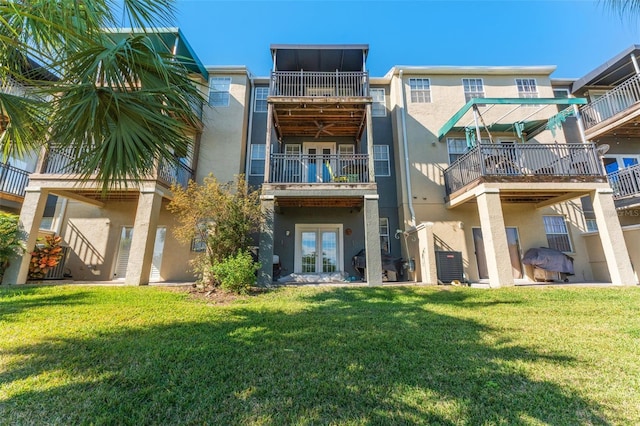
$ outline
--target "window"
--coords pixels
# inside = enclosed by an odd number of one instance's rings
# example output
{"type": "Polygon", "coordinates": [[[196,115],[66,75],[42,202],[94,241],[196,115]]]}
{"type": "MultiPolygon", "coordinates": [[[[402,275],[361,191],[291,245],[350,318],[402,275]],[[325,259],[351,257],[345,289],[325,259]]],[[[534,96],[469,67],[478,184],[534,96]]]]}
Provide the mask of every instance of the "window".
{"type": "Polygon", "coordinates": [[[411,103],[431,103],[430,86],[430,80],[427,78],[410,78],[409,81],[411,97],[411,103]]]}
{"type": "Polygon", "coordinates": [[[42,219],[40,223],[39,229],[44,230],[51,231],[58,233],[60,229],[66,205],[66,199],[58,196],[49,194],[46,201],[42,219]]]}
{"type": "Polygon", "coordinates": [[[265,167],[265,161],[266,145],[262,144],[255,144],[251,146],[250,163],[250,175],[264,175],[265,167]]]}
{"type": "Polygon", "coordinates": [[[535,79],[516,79],[516,84],[518,89],[518,93],[520,98],[538,98],[537,87],[535,79]]]}
{"type": "Polygon", "coordinates": [[[468,148],[466,139],[447,139],[447,144],[449,159],[449,164],[451,164],[467,152],[468,148]]]}
{"type": "Polygon", "coordinates": [[[338,146],[338,149],[339,157],[349,157],[354,155],[355,153],[355,145],[351,144],[342,144],[338,146]]]}
{"type": "Polygon", "coordinates": [[[258,113],[262,113],[267,112],[267,100],[269,89],[268,87],[256,87],[255,92],[255,102],[254,111],[258,113]]]}
{"type": "Polygon", "coordinates": [[[380,244],[382,250],[388,253],[390,252],[389,229],[389,222],[388,218],[380,218],[379,221],[380,244]]]}
{"type": "Polygon", "coordinates": [[[555,88],[557,89],[553,89],[554,98],[559,98],[564,99],[569,98],[569,96],[570,94],[568,89],[564,88],[555,88]]]}
{"type": "Polygon", "coordinates": [[[376,176],[390,176],[390,165],[389,150],[389,146],[385,145],[373,145],[374,155],[374,170],[376,176]]]}
{"type": "Polygon", "coordinates": [[[225,107],[229,106],[230,96],[229,89],[230,91],[231,77],[211,77],[209,87],[209,105],[216,107],[225,107]]]}
{"type": "Polygon", "coordinates": [[[381,88],[371,88],[370,92],[373,99],[372,110],[372,117],[385,117],[387,112],[385,98],[385,89],[381,88]]]}
{"type": "Polygon", "coordinates": [[[543,220],[549,248],[551,248],[563,252],[572,252],[572,248],[566,223],[564,217],[560,216],[543,216],[543,220]]]}
{"type": "Polygon", "coordinates": [[[465,102],[469,102],[473,98],[485,98],[483,83],[482,79],[476,78],[467,78],[462,80],[463,86],[464,88],[465,102]]]}

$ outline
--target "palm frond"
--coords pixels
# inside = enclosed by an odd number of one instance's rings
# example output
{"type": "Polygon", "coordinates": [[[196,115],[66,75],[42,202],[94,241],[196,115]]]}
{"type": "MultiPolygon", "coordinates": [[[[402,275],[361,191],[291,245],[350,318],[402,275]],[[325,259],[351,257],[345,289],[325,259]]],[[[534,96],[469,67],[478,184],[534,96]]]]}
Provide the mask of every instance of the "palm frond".
{"type": "Polygon", "coordinates": [[[22,158],[34,151],[38,150],[46,140],[47,128],[48,103],[34,97],[26,97],[22,94],[9,94],[0,90],[0,145],[2,162],[11,156],[22,158]]]}

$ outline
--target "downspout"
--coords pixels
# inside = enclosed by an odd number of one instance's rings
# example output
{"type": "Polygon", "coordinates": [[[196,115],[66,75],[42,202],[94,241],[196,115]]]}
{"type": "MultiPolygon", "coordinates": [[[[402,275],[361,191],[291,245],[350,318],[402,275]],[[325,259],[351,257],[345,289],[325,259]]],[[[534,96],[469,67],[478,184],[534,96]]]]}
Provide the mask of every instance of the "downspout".
{"type": "Polygon", "coordinates": [[[412,191],[410,173],[410,166],[408,150],[408,146],[406,126],[406,100],[404,83],[403,78],[403,71],[402,68],[399,72],[399,81],[402,106],[401,115],[402,135],[405,167],[407,198],[409,210],[411,217],[410,223],[412,227],[416,227],[416,218],[412,200],[412,191]]]}
{"type": "Polygon", "coordinates": [[[252,128],[254,103],[255,95],[254,79],[253,75],[249,72],[250,99],[249,110],[249,115],[247,137],[246,147],[245,162],[245,180],[248,182],[250,170],[251,156],[252,128]]]}

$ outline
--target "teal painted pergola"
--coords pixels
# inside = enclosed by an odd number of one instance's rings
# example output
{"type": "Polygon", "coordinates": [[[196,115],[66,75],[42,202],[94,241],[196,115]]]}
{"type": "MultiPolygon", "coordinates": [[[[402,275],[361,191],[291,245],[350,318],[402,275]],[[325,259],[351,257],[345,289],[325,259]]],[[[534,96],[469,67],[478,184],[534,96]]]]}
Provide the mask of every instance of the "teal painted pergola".
{"type": "MultiPolygon", "coordinates": [[[[469,126],[457,126],[458,122],[472,109],[480,115],[478,110],[478,106],[494,105],[513,105],[517,107],[530,105],[531,106],[566,105],[569,107],[545,120],[521,120],[502,123],[493,123],[488,126],[483,125],[479,126],[476,120],[476,132],[479,127],[485,128],[490,131],[501,132],[512,130],[517,133],[521,138],[523,134],[531,135],[545,128],[554,132],[568,116],[573,115],[575,111],[571,108],[575,105],[582,105],[587,104],[587,100],[583,98],[474,98],[469,101],[447,121],[439,131],[437,140],[441,141],[448,133],[453,131],[469,135],[469,126]]],[[[511,112],[509,112],[502,117],[508,116],[511,112]]]]}

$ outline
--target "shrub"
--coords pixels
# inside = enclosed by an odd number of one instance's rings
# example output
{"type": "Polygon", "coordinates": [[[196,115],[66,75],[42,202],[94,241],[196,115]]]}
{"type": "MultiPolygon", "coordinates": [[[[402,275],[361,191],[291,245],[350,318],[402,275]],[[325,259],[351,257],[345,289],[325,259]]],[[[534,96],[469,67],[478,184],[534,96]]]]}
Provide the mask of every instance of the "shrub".
{"type": "Polygon", "coordinates": [[[23,236],[19,226],[19,217],[13,214],[2,212],[0,212],[0,283],[1,283],[3,275],[11,260],[20,256],[24,253],[24,244],[22,240],[23,236]]]}
{"type": "Polygon", "coordinates": [[[44,237],[44,239],[39,238],[35,250],[31,253],[32,257],[29,267],[29,279],[40,279],[44,278],[51,268],[57,266],[63,256],[61,244],[62,238],[54,235],[44,237]]]}
{"type": "Polygon", "coordinates": [[[235,255],[230,256],[212,266],[212,273],[222,289],[236,293],[242,294],[246,294],[255,282],[256,278],[255,274],[259,267],[258,263],[254,262],[253,258],[249,252],[245,251],[240,251],[235,255]]]}

